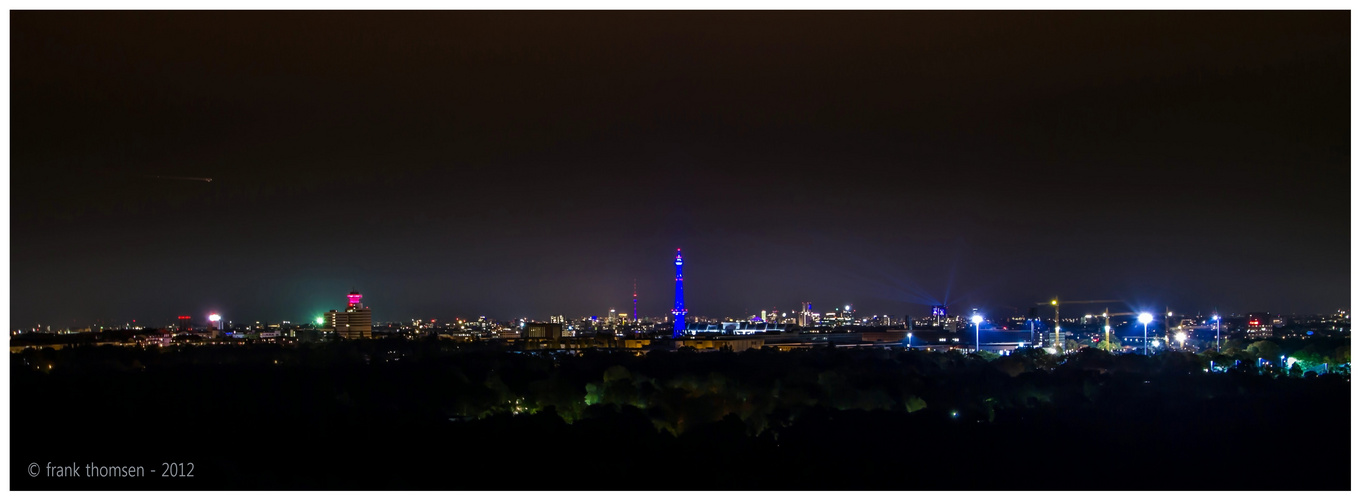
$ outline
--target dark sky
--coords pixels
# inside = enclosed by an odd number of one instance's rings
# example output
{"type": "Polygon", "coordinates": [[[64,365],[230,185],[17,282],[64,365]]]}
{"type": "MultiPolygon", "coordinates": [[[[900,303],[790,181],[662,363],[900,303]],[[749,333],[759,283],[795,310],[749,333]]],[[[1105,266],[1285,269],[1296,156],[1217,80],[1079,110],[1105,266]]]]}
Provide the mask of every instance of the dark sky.
{"type": "Polygon", "coordinates": [[[693,315],[733,315],[812,302],[818,311],[850,303],[863,314],[923,314],[935,300],[1002,313],[1050,298],[1124,300],[1134,307],[1237,311],[1322,312],[1349,304],[1349,14],[1345,12],[1067,12],[641,13],[13,12],[11,16],[12,315],[15,325],[85,326],[97,318],[158,324],[216,309],[235,321],[302,320],[341,305],[351,285],[363,292],[377,319],[588,315],[629,308],[635,278],[642,315],[662,316],[671,306],[674,248],[685,250],[688,307],[693,315]],[[213,177],[209,183],[152,176],[213,177]]]}

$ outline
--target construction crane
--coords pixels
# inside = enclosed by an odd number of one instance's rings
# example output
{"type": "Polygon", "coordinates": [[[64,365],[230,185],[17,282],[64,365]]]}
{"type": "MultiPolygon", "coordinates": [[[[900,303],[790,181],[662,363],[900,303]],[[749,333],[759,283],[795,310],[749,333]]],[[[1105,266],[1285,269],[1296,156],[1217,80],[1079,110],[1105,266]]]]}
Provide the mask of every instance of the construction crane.
{"type": "MultiPolygon", "coordinates": [[[[1060,300],[1057,296],[1047,303],[1036,303],[1036,305],[1050,305],[1054,307],[1055,311],[1055,330],[1053,336],[1055,347],[1060,354],[1064,348],[1061,332],[1059,311],[1060,305],[1060,300]]],[[[1121,300],[1083,300],[1081,301],[1061,301],[1064,304],[1086,304],[1111,303],[1124,302],[1121,300]]]]}
{"type": "Polygon", "coordinates": [[[1110,318],[1116,316],[1133,316],[1139,313],[1134,312],[1110,313],[1107,307],[1102,315],[1105,321],[1104,330],[1104,340],[1107,346],[1109,346],[1109,332],[1111,331],[1110,322],[1110,318]]]}

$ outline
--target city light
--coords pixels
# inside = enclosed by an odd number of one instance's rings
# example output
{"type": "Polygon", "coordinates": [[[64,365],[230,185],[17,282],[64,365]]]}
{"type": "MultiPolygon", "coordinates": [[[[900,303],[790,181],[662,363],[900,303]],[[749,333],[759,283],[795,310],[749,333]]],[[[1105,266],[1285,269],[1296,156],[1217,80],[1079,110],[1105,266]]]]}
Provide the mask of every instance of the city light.
{"type": "Polygon", "coordinates": [[[220,321],[221,317],[220,315],[214,313],[209,316],[209,320],[213,322],[217,322],[220,321]]]}

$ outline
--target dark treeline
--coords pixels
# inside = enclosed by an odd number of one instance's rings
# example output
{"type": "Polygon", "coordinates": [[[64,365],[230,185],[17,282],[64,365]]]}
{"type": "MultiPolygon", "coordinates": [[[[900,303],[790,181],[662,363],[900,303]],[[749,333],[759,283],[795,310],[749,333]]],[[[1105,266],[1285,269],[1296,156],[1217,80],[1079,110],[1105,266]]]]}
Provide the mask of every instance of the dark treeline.
{"type": "Polygon", "coordinates": [[[21,468],[35,462],[141,465],[159,470],[162,462],[194,462],[194,478],[90,479],[31,477],[16,468],[13,489],[980,489],[1051,490],[1100,489],[1349,489],[1349,376],[1273,372],[1217,354],[1114,355],[1088,348],[1061,358],[1029,349],[1001,358],[900,350],[817,349],[798,351],[694,352],[690,351],[522,353],[435,341],[381,340],[293,346],[258,345],[146,349],[105,346],[25,351],[11,356],[11,461],[21,468]],[[1232,365],[1226,373],[1206,373],[1210,361],[1232,365]]]}

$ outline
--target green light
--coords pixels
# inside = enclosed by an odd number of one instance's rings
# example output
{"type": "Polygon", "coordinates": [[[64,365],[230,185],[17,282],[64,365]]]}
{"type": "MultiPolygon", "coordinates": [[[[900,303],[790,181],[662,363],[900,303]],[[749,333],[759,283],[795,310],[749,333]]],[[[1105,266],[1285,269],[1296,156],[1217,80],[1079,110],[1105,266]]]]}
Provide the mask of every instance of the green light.
{"type": "Polygon", "coordinates": [[[318,325],[324,325],[324,317],[318,316],[319,317],[315,318],[315,323],[318,325]]]}

